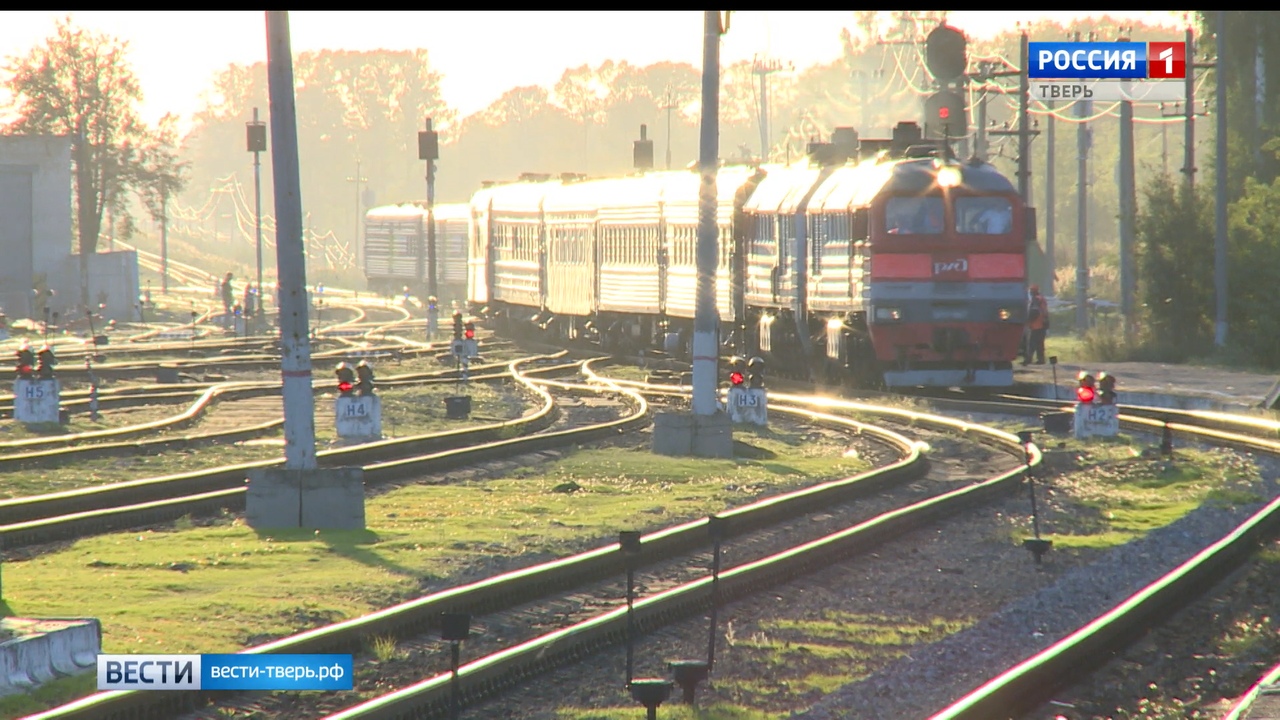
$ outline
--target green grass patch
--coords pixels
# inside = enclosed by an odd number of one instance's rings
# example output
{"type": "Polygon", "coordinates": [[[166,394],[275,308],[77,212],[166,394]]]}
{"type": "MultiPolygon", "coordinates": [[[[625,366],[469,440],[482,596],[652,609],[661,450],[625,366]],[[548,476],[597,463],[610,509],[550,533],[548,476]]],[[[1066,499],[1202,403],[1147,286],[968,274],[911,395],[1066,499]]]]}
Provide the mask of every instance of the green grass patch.
{"type": "MultiPolygon", "coordinates": [[[[228,465],[282,458],[281,446],[236,443],[185,450],[169,450],[159,454],[71,461],[33,470],[11,470],[0,472],[0,497],[19,497],[195,471],[228,465]]],[[[446,419],[443,398],[454,393],[453,386],[432,386],[379,389],[383,404],[383,434],[389,438],[432,433],[521,417],[532,403],[509,386],[474,384],[466,390],[472,397],[472,417],[465,421],[446,419]]],[[[338,440],[332,420],[333,395],[318,395],[316,403],[316,437],[319,448],[336,447],[338,440]]],[[[104,417],[120,426],[175,416],[181,410],[171,407],[149,407],[130,412],[109,412],[104,417]]],[[[158,432],[152,437],[162,437],[166,434],[183,435],[200,431],[201,424],[192,428],[158,432]]],[[[104,428],[84,421],[67,432],[104,428]]],[[[231,409],[215,406],[206,417],[212,418],[231,409]]]]}
{"type": "MultiPolygon", "coordinates": [[[[525,468],[503,479],[403,487],[366,501],[367,532],[254,531],[230,516],[201,525],[183,520],[172,529],[100,536],[77,541],[67,549],[5,564],[5,597],[13,614],[24,616],[95,616],[102,620],[104,653],[227,652],[367,612],[420,594],[427,585],[476,564],[527,553],[560,555],[611,542],[619,528],[649,530],[724,510],[774,492],[866,470],[866,461],[843,457],[844,440],[823,434],[759,429],[738,432],[738,439],[754,447],[753,459],[697,461],[653,455],[645,449],[616,448],[573,452],[560,461],[525,468]]],[[[382,640],[369,648],[376,655],[394,655],[395,644],[382,640]]]]}
{"type": "Polygon", "coordinates": [[[38,713],[55,706],[64,704],[96,692],[97,686],[97,675],[92,671],[83,674],[55,679],[23,694],[13,695],[0,698],[0,718],[19,718],[38,713]]]}
{"type": "Polygon", "coordinates": [[[1103,549],[1127,542],[1175,522],[1202,505],[1212,503],[1231,506],[1256,503],[1262,499],[1251,485],[1259,479],[1257,467],[1246,457],[1230,451],[1179,449],[1173,460],[1139,453],[1136,447],[1121,439],[1111,442],[1098,442],[1089,450],[1078,450],[1079,470],[1054,479],[1051,484],[1085,511],[1052,517],[1055,532],[1049,536],[1057,547],[1103,549]]]}

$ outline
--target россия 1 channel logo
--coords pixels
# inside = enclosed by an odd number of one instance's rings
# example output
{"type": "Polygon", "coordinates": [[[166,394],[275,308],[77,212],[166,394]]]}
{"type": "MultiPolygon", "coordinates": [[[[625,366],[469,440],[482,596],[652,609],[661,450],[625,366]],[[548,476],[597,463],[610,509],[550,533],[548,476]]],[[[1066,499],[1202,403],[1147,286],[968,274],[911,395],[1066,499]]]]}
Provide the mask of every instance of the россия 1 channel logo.
{"type": "Polygon", "coordinates": [[[1030,42],[1028,79],[1181,79],[1186,77],[1186,42],[1030,42]]]}

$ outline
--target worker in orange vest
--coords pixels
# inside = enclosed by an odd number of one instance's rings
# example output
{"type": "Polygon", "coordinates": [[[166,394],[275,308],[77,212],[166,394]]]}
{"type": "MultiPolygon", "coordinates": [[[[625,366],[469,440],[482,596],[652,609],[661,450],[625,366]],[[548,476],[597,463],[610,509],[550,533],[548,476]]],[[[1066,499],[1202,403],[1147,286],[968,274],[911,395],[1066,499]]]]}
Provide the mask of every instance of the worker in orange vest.
{"type": "Polygon", "coordinates": [[[1049,324],[1049,316],[1047,302],[1040,292],[1039,286],[1034,284],[1029,287],[1029,297],[1027,311],[1027,331],[1023,362],[1024,366],[1032,363],[1045,364],[1045,340],[1049,324]]]}

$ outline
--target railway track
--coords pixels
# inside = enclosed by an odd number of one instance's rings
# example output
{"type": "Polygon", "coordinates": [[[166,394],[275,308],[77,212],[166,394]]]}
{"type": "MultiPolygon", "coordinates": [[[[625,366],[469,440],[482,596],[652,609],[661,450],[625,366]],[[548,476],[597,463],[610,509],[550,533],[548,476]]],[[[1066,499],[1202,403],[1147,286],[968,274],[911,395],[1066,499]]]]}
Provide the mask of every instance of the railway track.
{"type": "MultiPolygon", "coordinates": [[[[770,524],[792,515],[828,506],[836,498],[884,482],[919,477],[927,465],[918,443],[844,418],[798,409],[788,410],[806,419],[880,434],[898,447],[905,459],[878,471],[765,500],[726,514],[734,534],[770,524]]],[[[465,681],[470,700],[512,679],[618,639],[619,613],[613,613],[501,652],[501,660],[492,658],[468,664],[465,681]]],[[[739,570],[722,575],[722,586],[730,595],[760,586],[771,573],[795,572],[842,547],[847,549],[902,530],[920,518],[907,512],[903,519],[879,518],[819,543],[792,549],[785,559],[763,564],[760,571],[739,570]]],[[[408,604],[419,609],[416,615],[404,606],[323,632],[319,631],[254,650],[258,652],[313,652],[348,647],[374,632],[386,632],[406,623],[418,633],[437,620],[440,598],[427,598],[408,604]],[[430,612],[420,610],[425,602],[430,612]]],[[[579,581],[585,567],[605,566],[613,573],[619,569],[620,560],[616,545],[533,569],[529,569],[462,589],[455,589],[444,594],[455,606],[471,608],[487,606],[480,596],[460,593],[512,593],[514,588],[548,583],[557,575],[579,581]]],[[[702,606],[708,598],[706,578],[645,600],[636,607],[638,622],[646,628],[671,615],[702,606]]],[[[641,559],[648,563],[686,546],[699,547],[707,543],[707,519],[648,535],[642,543],[641,559]]],[[[380,713],[392,705],[405,712],[421,713],[439,703],[442,696],[438,677],[379,703],[380,713]]],[[[930,421],[947,430],[971,429],[977,437],[1021,458],[1023,451],[1013,436],[961,422],[915,414],[916,422],[930,421]]],[[[978,498],[998,486],[983,482],[955,492],[978,498]]],[[[928,501],[919,505],[921,513],[940,512],[946,503],[928,501]]],[[[1020,472],[1017,468],[996,479],[997,484],[1015,482],[1020,472]]]]}
{"type": "MultiPolygon", "coordinates": [[[[24,498],[0,501],[0,540],[6,549],[77,537],[104,531],[169,521],[185,515],[201,516],[243,507],[246,477],[254,470],[280,466],[282,461],[270,460],[24,498]]],[[[482,424],[454,431],[426,434],[322,451],[316,454],[321,466],[363,466],[366,484],[376,485],[409,476],[434,472],[511,453],[548,448],[602,435],[608,436],[643,422],[643,412],[636,411],[625,419],[571,431],[547,431],[559,412],[545,391],[533,388],[529,376],[537,374],[537,368],[517,369],[523,363],[533,363],[529,358],[512,362],[512,376],[542,398],[540,408],[516,420],[482,424]]],[[[563,372],[566,366],[559,358],[547,357],[538,359],[548,366],[544,372],[563,372]]]]}

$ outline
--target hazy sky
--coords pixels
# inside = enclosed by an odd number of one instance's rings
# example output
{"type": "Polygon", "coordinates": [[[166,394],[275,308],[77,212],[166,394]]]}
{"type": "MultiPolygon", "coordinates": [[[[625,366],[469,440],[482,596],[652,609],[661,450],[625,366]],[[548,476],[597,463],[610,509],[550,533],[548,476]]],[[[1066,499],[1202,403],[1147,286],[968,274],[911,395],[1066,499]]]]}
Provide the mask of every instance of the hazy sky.
{"type": "MultiPolygon", "coordinates": [[[[484,108],[508,89],[522,85],[553,85],[567,68],[614,59],[642,66],[663,60],[682,61],[701,67],[702,11],[534,12],[342,12],[298,11],[290,13],[293,52],[326,49],[356,50],[428,48],[433,64],[443,73],[443,99],[464,116],[484,108]]],[[[0,11],[0,56],[21,55],[53,33],[56,19],[68,14],[77,25],[129,40],[130,56],[145,93],[143,116],[152,122],[168,111],[185,117],[200,107],[200,98],[217,71],[232,63],[249,64],[265,60],[265,25],[263,12],[0,11]]],[[[722,62],[734,62],[762,53],[799,67],[830,61],[839,55],[839,29],[853,24],[852,11],[797,12],[736,11],[722,45],[722,62]]],[[[977,37],[987,37],[1020,21],[1049,18],[1063,22],[1100,12],[997,12],[952,12],[948,22],[977,37]]],[[[1183,14],[1179,12],[1120,12],[1111,15],[1176,25],[1183,14]]]]}

